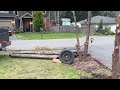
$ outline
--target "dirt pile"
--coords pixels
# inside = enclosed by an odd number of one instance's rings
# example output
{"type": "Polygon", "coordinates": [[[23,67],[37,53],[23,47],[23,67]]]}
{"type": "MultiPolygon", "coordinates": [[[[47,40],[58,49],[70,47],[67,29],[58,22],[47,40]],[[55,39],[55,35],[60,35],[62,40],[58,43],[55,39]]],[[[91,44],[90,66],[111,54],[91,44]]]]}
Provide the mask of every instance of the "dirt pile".
{"type": "Polygon", "coordinates": [[[89,57],[86,59],[81,61],[75,60],[75,61],[71,66],[75,67],[78,71],[79,74],[81,70],[82,71],[86,71],[85,72],[90,74],[90,77],[82,77],[85,79],[111,79],[111,70],[106,67],[100,63],[95,60],[95,59],[89,57]]]}

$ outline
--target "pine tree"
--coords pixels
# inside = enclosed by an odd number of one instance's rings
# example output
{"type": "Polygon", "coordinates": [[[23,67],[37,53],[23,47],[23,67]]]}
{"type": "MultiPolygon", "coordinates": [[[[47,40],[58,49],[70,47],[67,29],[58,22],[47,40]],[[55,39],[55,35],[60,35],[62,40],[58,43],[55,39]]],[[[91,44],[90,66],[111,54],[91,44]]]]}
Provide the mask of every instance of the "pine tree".
{"type": "Polygon", "coordinates": [[[34,18],[33,17],[34,21],[33,19],[34,23],[35,31],[39,32],[40,31],[40,27],[44,29],[44,19],[42,11],[35,11],[33,16],[34,18]]]}
{"type": "Polygon", "coordinates": [[[96,32],[102,33],[103,27],[103,20],[101,19],[96,32]]]}

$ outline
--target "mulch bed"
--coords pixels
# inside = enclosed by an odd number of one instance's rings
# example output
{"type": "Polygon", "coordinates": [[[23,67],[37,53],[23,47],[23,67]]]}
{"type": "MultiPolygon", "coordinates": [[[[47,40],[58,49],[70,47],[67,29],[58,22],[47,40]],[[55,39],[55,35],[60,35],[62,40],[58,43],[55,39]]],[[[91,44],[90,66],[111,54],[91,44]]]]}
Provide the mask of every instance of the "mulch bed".
{"type": "Polygon", "coordinates": [[[74,60],[76,61],[72,64],[70,65],[74,67],[78,70],[78,74],[80,71],[85,71],[85,72],[90,74],[92,76],[90,77],[83,77],[83,79],[111,79],[111,70],[105,66],[98,62],[97,61],[97,60],[90,57],[88,57],[88,58],[81,61],[77,60],[74,60]]]}

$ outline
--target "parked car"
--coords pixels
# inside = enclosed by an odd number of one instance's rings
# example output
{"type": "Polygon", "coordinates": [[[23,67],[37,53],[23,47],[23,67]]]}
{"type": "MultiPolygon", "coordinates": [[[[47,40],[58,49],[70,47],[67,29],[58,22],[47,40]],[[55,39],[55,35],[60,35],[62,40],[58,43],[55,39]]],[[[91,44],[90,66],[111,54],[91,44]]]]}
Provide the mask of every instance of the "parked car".
{"type": "Polygon", "coordinates": [[[3,28],[8,30],[9,36],[12,36],[12,31],[10,27],[6,26],[1,26],[0,28],[3,28]]]}
{"type": "Polygon", "coordinates": [[[3,49],[5,50],[6,47],[10,45],[11,45],[11,41],[9,41],[9,34],[8,29],[2,28],[0,28],[0,50],[4,50],[3,49]]]}

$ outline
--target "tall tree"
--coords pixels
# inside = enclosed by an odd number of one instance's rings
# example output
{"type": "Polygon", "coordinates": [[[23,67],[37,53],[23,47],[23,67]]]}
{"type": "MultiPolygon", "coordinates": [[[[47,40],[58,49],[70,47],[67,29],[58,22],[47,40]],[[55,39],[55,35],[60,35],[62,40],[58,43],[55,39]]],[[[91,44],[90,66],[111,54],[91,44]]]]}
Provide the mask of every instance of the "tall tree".
{"type": "Polygon", "coordinates": [[[42,11],[35,11],[33,15],[34,18],[33,19],[35,30],[35,31],[39,32],[40,31],[40,27],[42,27],[44,30],[44,20],[42,11]]]}
{"type": "Polygon", "coordinates": [[[112,79],[120,79],[120,10],[117,14],[117,18],[116,27],[115,39],[114,44],[114,51],[112,55],[112,79]]]}
{"type": "Polygon", "coordinates": [[[101,19],[97,29],[98,30],[96,31],[101,33],[103,29],[103,20],[101,19]]]}
{"type": "Polygon", "coordinates": [[[100,11],[100,15],[105,16],[112,17],[116,17],[116,11],[100,11]]]}
{"type": "Polygon", "coordinates": [[[87,25],[88,23],[88,29],[86,33],[86,41],[84,45],[84,55],[83,53],[84,58],[87,58],[88,51],[89,47],[88,49],[89,44],[89,40],[90,28],[91,15],[92,17],[91,13],[92,15],[92,11],[88,11],[88,16],[87,21],[88,19],[87,25]]]}
{"type": "MultiPolygon", "coordinates": [[[[115,17],[116,13],[116,11],[92,11],[92,16],[98,16],[96,15],[104,16],[115,17]]],[[[77,22],[78,21],[83,20],[87,18],[87,11],[75,11],[76,17],[77,22]]],[[[74,21],[72,15],[71,11],[60,11],[60,18],[69,18],[73,21],[74,21]]]]}
{"type": "Polygon", "coordinates": [[[73,15],[71,11],[65,11],[67,12],[62,12],[62,15],[59,17],[64,18],[69,18],[73,21],[74,20],[73,15]]]}

